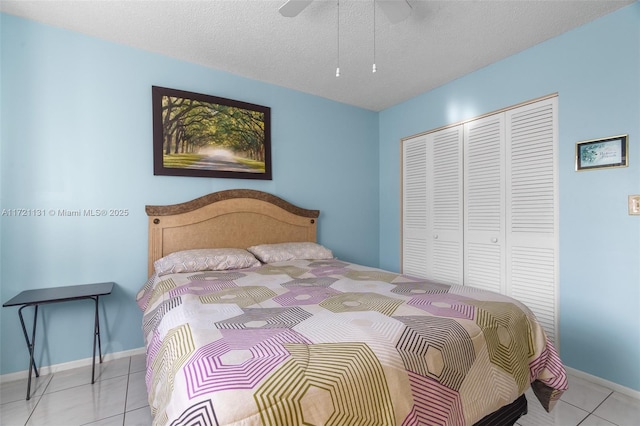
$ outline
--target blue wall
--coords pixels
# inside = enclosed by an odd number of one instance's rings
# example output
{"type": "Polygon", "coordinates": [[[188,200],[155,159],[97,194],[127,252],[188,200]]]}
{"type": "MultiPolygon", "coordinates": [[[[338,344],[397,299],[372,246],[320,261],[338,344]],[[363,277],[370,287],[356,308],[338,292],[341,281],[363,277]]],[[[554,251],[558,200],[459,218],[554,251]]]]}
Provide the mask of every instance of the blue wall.
{"type": "MultiPolygon", "coordinates": [[[[0,147],[1,209],[129,209],[128,217],[1,217],[1,302],[26,289],[115,280],[118,286],[112,295],[103,299],[105,353],[142,348],[141,313],[135,303],[135,294],[146,280],[147,232],[146,204],[169,204],[185,201],[215,191],[234,188],[250,188],[270,192],[305,208],[321,210],[318,239],[343,259],[376,266],[378,261],[378,140],[377,113],[85,36],[4,14],[1,15],[1,143],[0,147]],[[153,176],[151,93],[152,84],[224,97],[271,107],[273,181],[263,181],[153,176]]],[[[89,301],[45,306],[37,346],[39,365],[50,365],[91,357],[93,307],[89,301]]],[[[27,353],[15,308],[3,308],[0,313],[1,375],[27,369],[27,353]]]]}
{"type": "Polygon", "coordinates": [[[399,140],[404,137],[556,92],[559,97],[560,281],[560,350],[564,363],[574,368],[639,391],[640,383],[640,217],[627,215],[627,195],[640,193],[640,2],[630,6],[380,113],[380,267],[399,271],[400,253],[400,157],[399,140]],[[575,142],[629,133],[629,168],[580,172],[574,172],[575,142]]]}

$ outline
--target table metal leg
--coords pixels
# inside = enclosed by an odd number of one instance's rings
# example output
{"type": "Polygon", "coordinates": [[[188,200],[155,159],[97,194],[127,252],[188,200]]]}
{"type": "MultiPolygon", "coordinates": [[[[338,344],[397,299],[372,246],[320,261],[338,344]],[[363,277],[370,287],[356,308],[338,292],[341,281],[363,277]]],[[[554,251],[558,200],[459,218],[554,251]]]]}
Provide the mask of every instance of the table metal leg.
{"type": "Polygon", "coordinates": [[[95,305],[95,310],[94,329],[93,352],[92,381],[92,385],[95,381],[95,365],[96,339],[98,344],[99,354],[99,362],[102,363],[103,359],[101,351],[100,329],[99,322],[99,296],[94,297],[95,305]]]}
{"type": "Polygon", "coordinates": [[[38,305],[34,305],[34,317],[32,331],[31,341],[30,342],[24,321],[22,313],[22,309],[30,305],[21,306],[18,312],[23,332],[29,352],[30,357],[29,366],[29,374],[28,379],[27,394],[26,399],[29,400],[30,398],[31,383],[32,377],[32,371],[35,371],[36,378],[40,376],[36,366],[34,358],[35,338],[37,321],[38,305]]]}
{"type": "MultiPolygon", "coordinates": [[[[101,363],[103,362],[103,358],[101,350],[100,326],[99,319],[99,314],[97,310],[96,313],[96,330],[98,343],[99,355],[99,362],[101,363]]],[[[96,305],[97,307],[99,303],[98,301],[98,297],[96,297],[96,305]]]]}

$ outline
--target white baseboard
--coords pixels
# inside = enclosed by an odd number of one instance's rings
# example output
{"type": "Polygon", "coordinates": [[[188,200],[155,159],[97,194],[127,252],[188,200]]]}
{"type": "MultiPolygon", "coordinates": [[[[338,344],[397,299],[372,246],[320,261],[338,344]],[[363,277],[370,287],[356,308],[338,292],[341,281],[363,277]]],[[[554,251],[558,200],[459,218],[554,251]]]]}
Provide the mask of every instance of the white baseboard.
{"type": "Polygon", "coordinates": [[[640,392],[633,389],[629,388],[623,386],[589,374],[569,367],[565,366],[566,372],[569,374],[588,381],[605,387],[611,389],[611,390],[639,400],[640,400],[640,392]]]}
{"type": "MultiPolygon", "coordinates": [[[[46,375],[85,366],[91,366],[93,361],[93,357],[83,359],[49,366],[38,367],[40,375],[46,375]]],[[[137,355],[145,354],[147,350],[143,347],[135,349],[113,353],[107,354],[103,356],[103,362],[109,361],[137,355]]],[[[0,375],[0,383],[13,381],[17,380],[26,379],[28,375],[28,370],[24,370],[18,372],[0,375]]]]}

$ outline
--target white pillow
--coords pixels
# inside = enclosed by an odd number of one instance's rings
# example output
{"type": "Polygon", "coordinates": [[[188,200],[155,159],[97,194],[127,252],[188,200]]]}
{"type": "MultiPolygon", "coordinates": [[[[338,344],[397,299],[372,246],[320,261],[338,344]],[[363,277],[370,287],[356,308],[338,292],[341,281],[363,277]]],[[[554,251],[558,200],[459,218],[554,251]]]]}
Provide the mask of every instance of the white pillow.
{"type": "Polygon", "coordinates": [[[241,269],[257,266],[260,266],[260,262],[250,253],[244,249],[228,248],[220,248],[216,249],[197,249],[181,251],[172,253],[154,262],[154,268],[158,276],[162,276],[168,274],[186,272],[215,271],[241,269]]]}
{"type": "Polygon", "coordinates": [[[295,260],[299,259],[310,260],[333,259],[332,251],[319,244],[311,242],[289,242],[291,243],[267,244],[258,245],[247,248],[247,250],[256,256],[262,263],[270,263],[289,260],[295,260]]]}

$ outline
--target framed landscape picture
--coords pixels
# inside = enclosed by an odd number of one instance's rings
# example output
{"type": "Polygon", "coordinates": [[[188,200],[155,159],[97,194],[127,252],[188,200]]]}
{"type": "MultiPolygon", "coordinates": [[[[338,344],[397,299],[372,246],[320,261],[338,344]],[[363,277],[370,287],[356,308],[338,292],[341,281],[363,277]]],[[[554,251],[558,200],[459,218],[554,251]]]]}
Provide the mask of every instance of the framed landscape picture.
{"type": "Polygon", "coordinates": [[[256,179],[271,180],[270,108],[263,106],[207,95],[154,86],[152,92],[154,163],[154,175],[188,176],[205,177],[256,179]]]}

